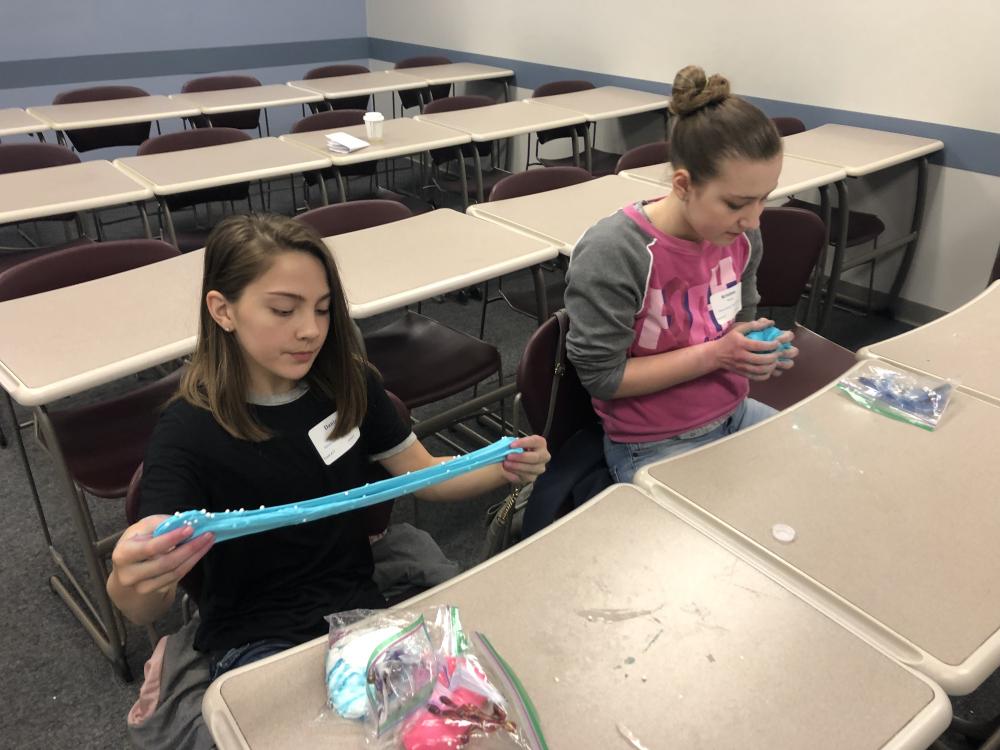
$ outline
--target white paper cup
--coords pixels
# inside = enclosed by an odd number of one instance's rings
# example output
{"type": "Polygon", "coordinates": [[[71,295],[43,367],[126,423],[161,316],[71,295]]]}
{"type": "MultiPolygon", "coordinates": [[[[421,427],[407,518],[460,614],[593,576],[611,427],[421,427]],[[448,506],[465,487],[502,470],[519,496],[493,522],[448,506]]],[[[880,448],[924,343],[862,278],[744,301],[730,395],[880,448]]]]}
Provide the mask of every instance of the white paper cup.
{"type": "Polygon", "coordinates": [[[367,139],[371,142],[376,142],[381,140],[383,136],[383,132],[384,116],[378,112],[366,112],[363,118],[366,130],[367,139]]]}

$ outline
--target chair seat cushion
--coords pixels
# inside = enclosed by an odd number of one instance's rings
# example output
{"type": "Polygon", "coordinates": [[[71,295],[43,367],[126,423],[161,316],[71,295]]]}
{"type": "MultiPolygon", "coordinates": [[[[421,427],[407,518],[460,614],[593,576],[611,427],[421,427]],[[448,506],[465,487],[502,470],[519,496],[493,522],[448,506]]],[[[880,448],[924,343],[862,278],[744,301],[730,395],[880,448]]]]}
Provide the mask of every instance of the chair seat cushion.
{"type": "Polygon", "coordinates": [[[501,365],[500,354],[495,347],[469,335],[455,330],[417,313],[408,312],[399,319],[364,337],[369,359],[383,375],[385,388],[395,394],[407,407],[412,408],[435,402],[460,392],[499,372],[501,365]]]}
{"type": "MultiPolygon", "coordinates": [[[[874,241],[884,232],[885,226],[881,219],[873,214],[850,210],[848,219],[847,238],[847,247],[852,247],[874,241]]],[[[823,218],[818,205],[796,199],[792,199],[784,204],[785,206],[806,209],[823,218]]],[[[834,207],[831,212],[831,233],[840,223],[840,208],[834,207]]],[[[831,234],[831,241],[837,239],[831,234]]]]}
{"type": "Polygon", "coordinates": [[[162,406],[177,389],[181,374],[177,372],[131,391],[122,396],[96,403],[52,411],[49,415],[69,472],[79,486],[91,495],[104,498],[124,497],[133,474],[143,459],[148,441],[159,417],[162,406]]]}

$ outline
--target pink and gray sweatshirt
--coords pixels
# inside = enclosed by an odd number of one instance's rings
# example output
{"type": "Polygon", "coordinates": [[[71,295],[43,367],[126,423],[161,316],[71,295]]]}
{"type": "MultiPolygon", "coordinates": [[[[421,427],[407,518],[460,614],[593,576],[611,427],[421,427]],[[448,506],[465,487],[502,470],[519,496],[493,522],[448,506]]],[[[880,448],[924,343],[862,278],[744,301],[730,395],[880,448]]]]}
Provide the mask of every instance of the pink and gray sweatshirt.
{"type": "Polygon", "coordinates": [[[723,369],[648,395],[612,399],[621,383],[627,359],[661,353],[714,340],[725,334],[734,322],[754,320],[759,299],[755,276],[763,250],[759,230],[746,233],[726,247],[680,239],[660,232],[650,223],[641,205],[635,203],[603,219],[588,230],[576,244],[568,270],[565,304],[570,320],[566,351],[602,420],[607,436],[618,443],[652,442],[680,435],[726,417],[748,394],[748,379],[723,369]],[[742,284],[736,317],[722,312],[718,321],[712,304],[720,311],[725,289],[742,284]]]}

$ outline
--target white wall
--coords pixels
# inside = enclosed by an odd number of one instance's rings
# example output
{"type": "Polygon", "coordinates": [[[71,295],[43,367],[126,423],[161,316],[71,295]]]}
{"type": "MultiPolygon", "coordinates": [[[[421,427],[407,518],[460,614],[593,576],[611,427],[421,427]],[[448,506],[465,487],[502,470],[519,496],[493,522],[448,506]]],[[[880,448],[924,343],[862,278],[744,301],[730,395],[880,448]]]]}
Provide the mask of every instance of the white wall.
{"type": "MultiPolygon", "coordinates": [[[[995,44],[1000,22],[1000,4],[989,0],[963,0],[946,6],[932,0],[880,0],[874,4],[850,0],[828,3],[757,2],[735,15],[732,0],[704,0],[698,3],[634,0],[617,11],[607,3],[594,0],[509,0],[500,12],[484,12],[482,5],[458,0],[367,0],[368,36],[499,57],[670,83],[676,70],[691,62],[729,76],[738,94],[1000,133],[1000,45],[995,44]]],[[[951,310],[978,293],[985,283],[1000,237],[1000,177],[932,166],[926,218],[915,264],[902,294],[908,300],[940,310],[951,310]]],[[[906,229],[912,197],[912,176],[902,169],[861,183],[851,182],[852,198],[858,208],[875,211],[888,221],[887,238],[906,229]]],[[[877,275],[877,288],[887,290],[895,265],[887,262],[877,275]]],[[[849,281],[867,283],[866,272],[848,276],[849,281]]]]}

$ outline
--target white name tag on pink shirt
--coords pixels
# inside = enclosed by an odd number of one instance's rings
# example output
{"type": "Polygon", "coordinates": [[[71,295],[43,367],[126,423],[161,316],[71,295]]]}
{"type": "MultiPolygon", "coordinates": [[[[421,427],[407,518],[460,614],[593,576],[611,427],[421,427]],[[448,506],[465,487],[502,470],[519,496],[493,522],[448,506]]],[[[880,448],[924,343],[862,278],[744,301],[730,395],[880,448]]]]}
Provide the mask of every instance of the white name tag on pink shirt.
{"type": "Polygon", "coordinates": [[[332,414],[309,430],[308,435],[326,465],[330,465],[349,450],[360,438],[360,430],[356,427],[347,434],[331,440],[329,436],[337,421],[337,411],[332,414]]]}
{"type": "Polygon", "coordinates": [[[728,326],[735,318],[742,306],[741,283],[737,281],[734,285],[716,292],[710,292],[709,299],[709,306],[718,324],[723,327],[728,326]]]}

